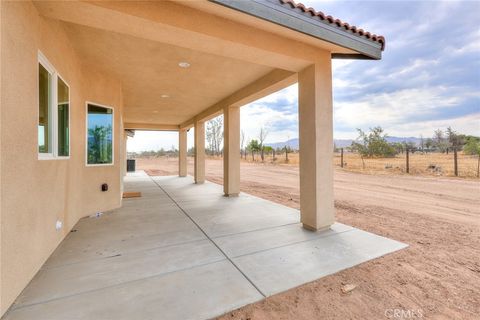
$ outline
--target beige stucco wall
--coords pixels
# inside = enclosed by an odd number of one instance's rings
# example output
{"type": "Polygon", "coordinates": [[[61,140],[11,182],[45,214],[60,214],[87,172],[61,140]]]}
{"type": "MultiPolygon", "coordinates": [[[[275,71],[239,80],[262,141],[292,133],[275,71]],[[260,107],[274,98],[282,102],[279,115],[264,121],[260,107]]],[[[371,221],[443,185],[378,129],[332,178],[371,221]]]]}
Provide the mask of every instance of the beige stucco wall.
{"type": "Polygon", "coordinates": [[[2,315],[77,221],[81,217],[120,206],[121,174],[121,159],[125,159],[121,134],[122,94],[120,82],[83,66],[70,44],[61,24],[40,17],[34,5],[29,2],[1,2],[1,82],[0,155],[1,159],[0,182],[1,199],[0,208],[0,260],[0,315],[2,315]],[[71,121],[70,160],[37,160],[38,93],[37,54],[39,48],[70,86],[70,113],[71,121]],[[86,120],[86,100],[114,107],[114,166],[89,167],[85,166],[86,120]],[[54,230],[57,218],[65,223],[60,231],[54,230]],[[105,182],[110,186],[109,192],[100,192],[100,185],[105,182]]]}

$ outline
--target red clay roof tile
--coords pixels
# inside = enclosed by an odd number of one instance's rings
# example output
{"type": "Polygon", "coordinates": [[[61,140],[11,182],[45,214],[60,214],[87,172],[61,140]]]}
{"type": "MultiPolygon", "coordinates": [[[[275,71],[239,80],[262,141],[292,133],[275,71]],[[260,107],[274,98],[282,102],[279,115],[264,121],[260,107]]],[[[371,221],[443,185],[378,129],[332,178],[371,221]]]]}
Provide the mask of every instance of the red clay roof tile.
{"type": "Polygon", "coordinates": [[[297,3],[293,0],[279,0],[281,4],[289,5],[293,9],[300,9],[302,12],[310,14],[313,17],[317,17],[321,20],[326,21],[331,24],[335,24],[337,27],[342,28],[353,33],[366,38],[373,41],[381,44],[381,50],[383,51],[385,48],[385,37],[381,36],[367,32],[362,29],[360,29],[355,26],[351,26],[347,23],[343,22],[339,19],[336,19],[331,16],[325,16],[325,14],[310,7],[309,8],[305,7],[302,3],[297,3]]]}

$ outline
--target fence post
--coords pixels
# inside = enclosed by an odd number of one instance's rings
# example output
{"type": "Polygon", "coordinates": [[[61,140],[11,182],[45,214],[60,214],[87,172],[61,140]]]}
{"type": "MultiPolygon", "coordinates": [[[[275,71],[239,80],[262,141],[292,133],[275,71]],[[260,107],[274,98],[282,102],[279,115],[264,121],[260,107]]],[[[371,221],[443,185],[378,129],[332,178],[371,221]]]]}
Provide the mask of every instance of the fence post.
{"type": "Polygon", "coordinates": [[[409,173],[409,150],[410,149],[406,148],[406,173],[409,173]]]}
{"type": "Polygon", "coordinates": [[[341,166],[343,169],[344,165],[344,150],[345,149],[341,148],[341,166]]]}
{"type": "Polygon", "coordinates": [[[457,152],[457,148],[455,147],[453,148],[454,154],[454,172],[455,176],[458,176],[458,167],[457,152]]]}
{"type": "Polygon", "coordinates": [[[288,153],[287,146],[285,146],[285,151],[286,161],[288,164],[288,153]]]}

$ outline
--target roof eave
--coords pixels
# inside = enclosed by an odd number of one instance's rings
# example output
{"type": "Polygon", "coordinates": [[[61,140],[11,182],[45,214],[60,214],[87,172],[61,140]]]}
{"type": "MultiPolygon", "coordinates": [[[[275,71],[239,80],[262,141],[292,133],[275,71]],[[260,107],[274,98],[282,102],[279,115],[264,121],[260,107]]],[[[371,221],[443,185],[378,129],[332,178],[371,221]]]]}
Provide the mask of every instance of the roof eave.
{"type": "Polygon", "coordinates": [[[382,49],[380,44],[355,35],[345,30],[340,29],[312,19],[293,10],[286,8],[276,1],[260,0],[252,0],[248,1],[236,0],[207,0],[209,1],[250,15],[276,24],[321,40],[326,41],[357,52],[356,54],[352,54],[336,53],[332,54],[332,58],[347,59],[357,59],[380,60],[382,56],[382,49]]]}

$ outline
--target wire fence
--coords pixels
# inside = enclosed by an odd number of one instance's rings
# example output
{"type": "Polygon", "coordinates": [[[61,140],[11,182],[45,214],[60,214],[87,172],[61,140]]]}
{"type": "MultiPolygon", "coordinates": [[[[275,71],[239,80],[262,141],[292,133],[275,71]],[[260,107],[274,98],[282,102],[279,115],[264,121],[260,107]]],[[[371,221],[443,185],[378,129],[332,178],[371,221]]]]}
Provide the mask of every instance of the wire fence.
{"type": "MultiPolygon", "coordinates": [[[[371,173],[399,173],[417,175],[450,176],[454,176],[472,178],[478,178],[479,174],[480,157],[473,155],[466,155],[461,152],[439,153],[405,152],[394,157],[390,158],[363,158],[357,153],[347,152],[343,151],[343,167],[345,170],[371,173]],[[457,165],[455,167],[455,156],[457,165]]],[[[334,165],[342,168],[342,151],[334,153],[334,165]]]]}

